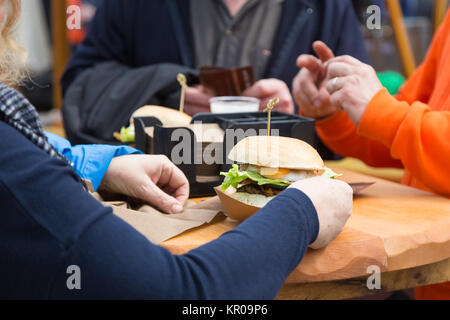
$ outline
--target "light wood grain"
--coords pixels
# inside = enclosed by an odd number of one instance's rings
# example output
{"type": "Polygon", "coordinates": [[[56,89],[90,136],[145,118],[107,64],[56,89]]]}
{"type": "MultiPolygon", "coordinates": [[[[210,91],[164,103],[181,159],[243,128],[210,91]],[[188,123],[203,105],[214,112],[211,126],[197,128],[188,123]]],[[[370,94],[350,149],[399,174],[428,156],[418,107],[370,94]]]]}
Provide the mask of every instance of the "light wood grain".
{"type": "Polygon", "coordinates": [[[367,284],[368,275],[365,277],[356,278],[323,282],[307,283],[297,283],[285,284],[278,294],[276,299],[281,300],[327,300],[348,299],[360,297],[365,297],[377,294],[412,288],[419,286],[449,282],[450,280],[450,259],[435,263],[413,268],[381,273],[381,289],[369,290],[367,284]]]}
{"type": "MultiPolygon", "coordinates": [[[[450,258],[450,200],[425,192],[380,179],[340,169],[346,182],[377,182],[373,186],[363,192],[361,196],[355,196],[353,214],[341,235],[325,248],[317,251],[309,250],[300,265],[287,279],[288,284],[339,280],[366,276],[368,265],[378,265],[382,271],[393,271],[431,264],[450,258]]],[[[166,242],[162,245],[174,253],[181,254],[217,238],[222,234],[237,226],[238,222],[220,216],[208,225],[188,232],[166,242]]]]}

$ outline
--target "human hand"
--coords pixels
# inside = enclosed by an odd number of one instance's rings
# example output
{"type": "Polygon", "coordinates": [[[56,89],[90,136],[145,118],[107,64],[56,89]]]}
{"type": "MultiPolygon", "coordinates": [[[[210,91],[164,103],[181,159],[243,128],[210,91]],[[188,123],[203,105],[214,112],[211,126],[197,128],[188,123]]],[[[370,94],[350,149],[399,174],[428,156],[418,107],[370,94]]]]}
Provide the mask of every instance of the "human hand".
{"type": "Polygon", "coordinates": [[[319,249],[324,247],[333,240],[340,234],[352,212],[353,200],[353,190],[348,184],[342,181],[321,177],[317,177],[298,181],[288,188],[295,188],[305,193],[311,200],[317,212],[319,223],[319,232],[315,242],[309,246],[314,249],[319,249]]]}
{"type": "Polygon", "coordinates": [[[104,177],[99,190],[117,193],[140,199],[149,203],[168,213],[181,213],[189,197],[189,184],[187,179],[181,170],[176,167],[167,157],[158,155],[130,155],[119,157],[113,159],[104,177]]]}
{"type": "Polygon", "coordinates": [[[326,71],[324,63],[334,57],[333,53],[326,44],[320,41],[315,41],[312,47],[320,59],[312,55],[300,55],[297,60],[297,65],[301,69],[293,81],[293,95],[301,114],[311,118],[318,119],[332,115],[339,109],[330,103],[330,95],[326,88],[327,81],[326,76],[326,71]]]}
{"type": "Polygon", "coordinates": [[[291,95],[288,87],[285,82],[278,79],[262,79],[264,80],[257,81],[254,85],[243,92],[242,95],[244,96],[256,98],[261,100],[260,108],[263,110],[267,108],[267,105],[270,100],[277,97],[281,100],[274,109],[275,110],[287,113],[294,113],[295,109],[293,99],[291,95]]]}
{"type": "Polygon", "coordinates": [[[330,102],[337,107],[342,108],[353,122],[358,126],[368,105],[373,98],[383,87],[377,76],[375,70],[369,65],[365,64],[350,56],[343,56],[332,59],[326,63],[327,73],[327,89],[330,94],[330,102]]]}
{"type": "Polygon", "coordinates": [[[207,91],[204,87],[199,85],[194,87],[187,87],[186,90],[185,101],[184,112],[192,116],[198,113],[210,112],[210,105],[209,100],[214,96],[207,92],[207,91]]]}

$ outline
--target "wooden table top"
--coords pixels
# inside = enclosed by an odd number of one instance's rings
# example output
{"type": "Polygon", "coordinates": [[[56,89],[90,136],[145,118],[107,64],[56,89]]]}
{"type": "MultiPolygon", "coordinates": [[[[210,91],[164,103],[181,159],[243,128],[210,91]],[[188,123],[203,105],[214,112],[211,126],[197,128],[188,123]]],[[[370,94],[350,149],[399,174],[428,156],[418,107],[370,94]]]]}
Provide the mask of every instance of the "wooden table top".
{"type": "MultiPolygon", "coordinates": [[[[287,284],[339,280],[367,276],[367,267],[376,265],[384,272],[412,268],[442,261],[450,258],[450,200],[445,198],[392,182],[340,169],[335,170],[343,174],[342,180],[349,182],[377,182],[354,199],[353,214],[340,236],[322,250],[308,250],[303,260],[287,280],[287,284]]],[[[182,254],[217,238],[224,233],[236,227],[239,223],[221,214],[209,224],[189,231],[161,244],[175,254],[182,254]]]]}

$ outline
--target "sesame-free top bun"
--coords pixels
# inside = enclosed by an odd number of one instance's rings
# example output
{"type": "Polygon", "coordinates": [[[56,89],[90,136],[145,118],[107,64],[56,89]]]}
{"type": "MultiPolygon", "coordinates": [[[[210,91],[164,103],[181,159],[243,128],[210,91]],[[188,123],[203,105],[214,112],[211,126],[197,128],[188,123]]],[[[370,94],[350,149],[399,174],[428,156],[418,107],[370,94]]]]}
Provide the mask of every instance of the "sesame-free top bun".
{"type": "Polygon", "coordinates": [[[187,126],[191,123],[192,119],[190,116],[175,109],[158,106],[148,105],[140,108],[135,111],[130,118],[130,124],[134,124],[134,118],[139,117],[154,117],[160,120],[164,127],[172,127],[179,126],[183,127],[187,126]]]}
{"type": "Polygon", "coordinates": [[[273,136],[252,136],[241,140],[231,151],[229,155],[229,159],[239,163],[254,165],[262,167],[275,168],[285,168],[295,170],[324,170],[325,168],[323,160],[315,149],[307,143],[301,140],[292,138],[273,136]]]}

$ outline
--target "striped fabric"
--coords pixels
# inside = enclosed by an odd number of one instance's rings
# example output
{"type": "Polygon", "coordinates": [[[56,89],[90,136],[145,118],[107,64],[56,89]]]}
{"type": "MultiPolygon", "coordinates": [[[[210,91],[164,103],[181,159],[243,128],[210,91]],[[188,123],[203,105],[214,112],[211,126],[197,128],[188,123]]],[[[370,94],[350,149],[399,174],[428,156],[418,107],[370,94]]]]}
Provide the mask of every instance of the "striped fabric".
{"type": "Polygon", "coordinates": [[[23,97],[20,93],[8,86],[0,82],[0,120],[2,120],[20,132],[33,143],[50,155],[53,158],[59,159],[70,165],[70,163],[65,157],[58,153],[48,141],[45,135],[37,112],[30,102],[23,97]]]}

